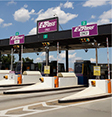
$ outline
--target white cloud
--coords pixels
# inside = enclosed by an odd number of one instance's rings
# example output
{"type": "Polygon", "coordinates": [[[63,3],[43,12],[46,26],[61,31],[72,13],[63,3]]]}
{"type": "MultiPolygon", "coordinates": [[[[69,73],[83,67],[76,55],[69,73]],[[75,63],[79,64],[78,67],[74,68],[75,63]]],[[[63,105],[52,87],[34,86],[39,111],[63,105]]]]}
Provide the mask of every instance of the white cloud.
{"type": "Polygon", "coordinates": [[[97,21],[97,24],[100,24],[98,25],[103,24],[107,24],[111,21],[108,19],[101,19],[97,21]]]}
{"type": "Polygon", "coordinates": [[[32,9],[30,13],[29,11],[29,14],[36,14],[34,9],[32,9]]]}
{"type": "Polygon", "coordinates": [[[92,58],[90,58],[91,63],[92,62],[96,62],[96,59],[92,58]]]}
{"type": "Polygon", "coordinates": [[[76,54],[76,53],[72,54],[69,54],[69,59],[75,58],[76,54]]]}
{"type": "Polygon", "coordinates": [[[24,8],[27,8],[29,6],[26,4],[25,3],[24,8]]]}
{"type": "Polygon", "coordinates": [[[4,20],[0,18],[0,23],[1,25],[4,21],[4,20]]]}
{"type": "Polygon", "coordinates": [[[68,1],[64,4],[61,3],[60,6],[62,7],[63,6],[65,8],[70,8],[74,9],[73,4],[73,2],[70,2],[68,1]]]}
{"type": "Polygon", "coordinates": [[[112,1],[108,2],[112,5],[112,1]]]}
{"type": "Polygon", "coordinates": [[[91,17],[92,19],[96,19],[94,18],[97,16],[93,15],[91,17]]]}
{"type": "Polygon", "coordinates": [[[85,7],[95,7],[105,5],[110,1],[108,0],[90,0],[86,1],[83,5],[85,7]]]}
{"type": "Polygon", "coordinates": [[[61,11],[61,7],[59,6],[54,8],[52,7],[53,8],[48,8],[44,13],[42,9],[38,16],[36,20],[34,21],[37,22],[37,20],[44,19],[52,17],[56,14],[59,18],[59,22],[60,24],[64,24],[68,22],[68,21],[73,19],[74,18],[78,17],[78,14],[65,13],[62,9],[61,11]]]}
{"type": "Polygon", "coordinates": [[[111,9],[107,11],[105,11],[100,15],[98,20],[95,22],[90,22],[86,24],[93,24],[97,23],[98,25],[111,23],[112,19],[112,9],[111,9]]]}
{"type": "Polygon", "coordinates": [[[74,53],[76,51],[74,50],[69,50],[69,53],[74,53]]]}
{"type": "Polygon", "coordinates": [[[36,34],[37,30],[37,27],[35,27],[29,32],[29,36],[30,35],[36,34]]]}
{"type": "Polygon", "coordinates": [[[41,62],[42,62],[42,59],[40,58],[36,58],[34,61],[34,63],[41,62]]]}
{"type": "Polygon", "coordinates": [[[50,55],[49,58],[50,61],[55,60],[57,59],[52,55],[50,55]]]}
{"type": "Polygon", "coordinates": [[[107,11],[104,11],[102,15],[99,16],[99,20],[96,22],[99,24],[106,24],[112,22],[110,21],[112,18],[112,9],[111,9],[107,11]]]}
{"type": "Polygon", "coordinates": [[[37,14],[41,14],[44,10],[45,9],[41,9],[37,14]]]}
{"type": "Polygon", "coordinates": [[[104,11],[102,15],[101,14],[99,18],[104,19],[111,19],[112,17],[112,9],[111,9],[107,11],[104,11]]]}
{"type": "Polygon", "coordinates": [[[30,13],[27,9],[23,8],[18,9],[20,10],[15,11],[15,13],[13,15],[15,20],[21,22],[25,22],[30,19],[30,15],[33,14],[35,14],[35,10],[33,8],[30,13]]]}
{"type": "Polygon", "coordinates": [[[46,52],[42,52],[40,56],[45,56],[46,54],[46,52]]]}
{"type": "Polygon", "coordinates": [[[12,25],[12,23],[5,23],[4,22],[3,27],[7,27],[12,25]]]}
{"type": "Polygon", "coordinates": [[[59,58],[65,58],[65,51],[59,54],[59,58]]]}
{"type": "Polygon", "coordinates": [[[6,4],[8,5],[15,4],[16,6],[17,3],[13,1],[15,0],[11,0],[11,1],[6,4]]]}
{"type": "Polygon", "coordinates": [[[34,20],[34,18],[30,19],[33,20],[34,20]]]}

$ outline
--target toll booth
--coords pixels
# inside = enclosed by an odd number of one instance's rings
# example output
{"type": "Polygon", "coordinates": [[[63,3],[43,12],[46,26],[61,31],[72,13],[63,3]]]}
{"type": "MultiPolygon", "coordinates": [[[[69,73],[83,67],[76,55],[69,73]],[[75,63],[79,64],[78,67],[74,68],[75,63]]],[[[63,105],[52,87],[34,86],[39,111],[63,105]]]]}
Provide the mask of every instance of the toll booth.
{"type": "Polygon", "coordinates": [[[82,60],[80,61],[81,60],[77,61],[74,63],[74,73],[76,73],[76,75],[78,78],[78,83],[79,85],[83,85],[88,86],[88,81],[91,77],[92,79],[92,74],[91,65],[90,61],[84,61],[82,60]]]}

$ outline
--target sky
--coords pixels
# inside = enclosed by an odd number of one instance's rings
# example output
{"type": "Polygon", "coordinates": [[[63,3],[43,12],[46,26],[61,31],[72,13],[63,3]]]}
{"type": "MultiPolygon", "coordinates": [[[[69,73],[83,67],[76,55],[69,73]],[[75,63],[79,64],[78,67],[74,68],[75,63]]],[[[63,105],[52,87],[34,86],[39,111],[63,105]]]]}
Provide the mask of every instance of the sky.
{"type": "MultiPolygon", "coordinates": [[[[10,36],[14,36],[17,31],[20,35],[23,34],[26,36],[28,35],[32,35],[36,34],[37,19],[38,20],[49,18],[52,18],[56,14],[59,18],[59,23],[63,29],[63,30],[72,29],[72,27],[78,26],[81,25],[81,21],[85,21],[86,20],[88,24],[97,23],[97,25],[109,24],[112,23],[112,1],[110,0],[60,0],[40,0],[42,1],[36,0],[32,0],[34,1],[28,0],[23,0],[25,1],[19,0],[20,1],[14,0],[3,0],[5,1],[0,0],[0,39],[3,39],[10,38],[10,36]]],[[[91,62],[95,62],[95,49],[88,49],[88,53],[83,50],[73,50],[69,51],[69,67],[73,68],[73,63],[77,60],[90,60],[91,62]]],[[[27,53],[23,54],[24,58],[28,57],[34,60],[35,63],[38,62],[45,60],[45,52],[40,52],[38,56],[37,56],[36,52],[34,53],[27,53]]],[[[98,62],[101,63],[107,63],[107,48],[102,48],[98,49],[98,62]]],[[[62,51],[59,55],[58,59],[60,63],[65,63],[65,51],[62,51]]],[[[57,60],[57,52],[55,51],[49,53],[49,57],[50,61],[55,60],[57,60]]],[[[111,48],[109,48],[109,62],[111,63],[112,61],[111,48]]],[[[16,61],[18,61],[18,57],[19,56],[15,55],[16,59],[16,61]]],[[[59,30],[62,31],[61,27],[59,30]]]]}

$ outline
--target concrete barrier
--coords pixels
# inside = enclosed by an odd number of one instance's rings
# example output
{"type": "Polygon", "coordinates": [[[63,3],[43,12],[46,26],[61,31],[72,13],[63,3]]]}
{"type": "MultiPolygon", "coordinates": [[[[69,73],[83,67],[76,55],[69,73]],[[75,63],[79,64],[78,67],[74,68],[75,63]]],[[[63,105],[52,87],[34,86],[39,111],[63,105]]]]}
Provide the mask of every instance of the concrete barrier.
{"type": "Polygon", "coordinates": [[[68,96],[58,100],[60,102],[65,102],[76,101],[80,101],[78,100],[82,101],[83,100],[96,99],[101,97],[110,96],[110,93],[108,92],[110,89],[111,88],[108,80],[106,79],[102,80],[98,79],[90,79],[89,82],[89,87],[80,92],[77,93],[70,96],[68,96]]]}
{"type": "Polygon", "coordinates": [[[75,74],[75,73],[61,72],[59,74],[58,72],[59,83],[59,87],[71,86],[78,85],[78,80],[77,82],[78,79],[75,74]]]}
{"type": "Polygon", "coordinates": [[[32,83],[36,83],[40,82],[39,79],[40,78],[42,77],[40,72],[38,71],[24,71],[22,77],[22,84],[32,83]]]}
{"type": "Polygon", "coordinates": [[[89,82],[89,87],[96,87],[97,88],[98,87],[99,88],[106,93],[108,93],[108,81],[104,79],[105,80],[94,79],[90,79],[89,82]],[[95,86],[92,85],[92,81],[95,81],[96,82],[95,86]]]}
{"type": "Polygon", "coordinates": [[[0,80],[1,80],[5,79],[3,78],[6,74],[10,74],[8,73],[12,70],[0,70],[0,80]]]}

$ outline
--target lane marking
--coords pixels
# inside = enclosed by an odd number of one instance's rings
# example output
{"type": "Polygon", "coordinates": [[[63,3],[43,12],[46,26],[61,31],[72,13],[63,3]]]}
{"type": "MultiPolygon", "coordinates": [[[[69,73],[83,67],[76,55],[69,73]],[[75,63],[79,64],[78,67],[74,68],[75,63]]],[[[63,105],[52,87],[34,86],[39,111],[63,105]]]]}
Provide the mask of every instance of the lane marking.
{"type": "Polygon", "coordinates": [[[109,97],[105,99],[91,100],[93,101],[84,102],[80,102],[76,104],[72,104],[64,106],[60,105],[59,106],[57,105],[47,105],[46,102],[51,102],[56,101],[59,99],[50,100],[45,102],[41,102],[33,104],[25,105],[27,106],[22,106],[14,108],[12,108],[0,111],[0,116],[2,117],[2,116],[17,117],[21,117],[35,114],[44,112],[53,111],[59,109],[65,108],[69,107],[74,106],[85,104],[92,103],[99,101],[105,100],[112,99],[112,97],[109,97]],[[20,114],[22,115],[18,114],[14,114],[16,115],[12,114],[14,115],[8,114],[6,114],[7,112],[12,110],[21,109],[19,108],[23,108],[23,111],[30,111],[30,113],[20,114]],[[38,105],[41,104],[44,106],[42,107],[52,107],[54,108],[43,110],[38,110],[28,109],[29,106],[33,106],[38,105]]]}

